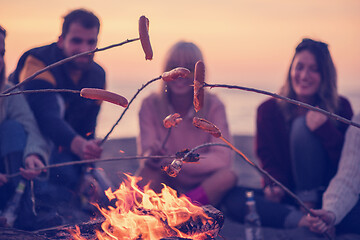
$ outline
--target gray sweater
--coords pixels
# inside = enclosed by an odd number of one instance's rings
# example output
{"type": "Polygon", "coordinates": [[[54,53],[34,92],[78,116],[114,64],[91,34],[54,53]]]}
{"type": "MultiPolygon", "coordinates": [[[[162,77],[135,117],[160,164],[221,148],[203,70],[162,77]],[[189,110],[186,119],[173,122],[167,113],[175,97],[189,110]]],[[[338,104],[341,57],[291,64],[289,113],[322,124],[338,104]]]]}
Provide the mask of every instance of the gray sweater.
{"type": "MultiPolygon", "coordinates": [[[[46,165],[48,160],[50,152],[50,146],[45,140],[39,130],[38,126],[31,110],[26,100],[22,94],[5,97],[0,99],[1,108],[0,115],[0,124],[5,120],[13,120],[23,125],[24,128],[27,134],[27,140],[24,152],[24,158],[31,154],[36,154],[40,156],[46,165]]],[[[9,88],[11,85],[7,84],[6,88],[9,88]]]]}
{"type": "MultiPolygon", "coordinates": [[[[359,199],[360,189],[360,129],[351,125],[347,131],[344,145],[337,173],[330,183],[326,191],[323,196],[323,209],[333,212],[336,217],[335,224],[339,224],[342,220],[350,211],[355,205],[359,199]]],[[[353,122],[360,123],[360,113],[353,117],[353,122]]]]}

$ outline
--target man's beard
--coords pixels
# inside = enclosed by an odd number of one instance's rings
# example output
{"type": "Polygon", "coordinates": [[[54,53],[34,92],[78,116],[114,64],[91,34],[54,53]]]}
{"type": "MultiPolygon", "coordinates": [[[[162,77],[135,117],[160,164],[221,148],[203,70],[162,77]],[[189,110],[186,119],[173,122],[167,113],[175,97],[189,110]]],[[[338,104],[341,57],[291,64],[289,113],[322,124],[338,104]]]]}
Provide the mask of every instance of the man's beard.
{"type": "Polygon", "coordinates": [[[86,63],[85,61],[81,62],[76,61],[76,59],[73,59],[73,60],[68,63],[70,64],[68,64],[71,69],[76,70],[81,70],[83,71],[88,70],[93,62],[93,54],[92,56],[88,56],[88,60],[86,63]]]}

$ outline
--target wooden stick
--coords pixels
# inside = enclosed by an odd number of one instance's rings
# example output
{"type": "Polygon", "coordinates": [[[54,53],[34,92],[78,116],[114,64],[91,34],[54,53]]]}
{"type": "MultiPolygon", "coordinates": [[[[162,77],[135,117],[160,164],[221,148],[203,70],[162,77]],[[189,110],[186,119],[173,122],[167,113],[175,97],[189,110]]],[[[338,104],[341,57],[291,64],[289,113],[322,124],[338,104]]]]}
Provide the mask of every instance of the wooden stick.
{"type": "Polygon", "coordinates": [[[79,94],[80,92],[79,90],[63,89],[39,89],[37,90],[25,90],[0,94],[0,97],[6,97],[14,95],[24,94],[37,93],[47,93],[52,92],[50,93],[59,92],[65,92],[79,94]]]}
{"type": "Polygon", "coordinates": [[[129,108],[131,104],[133,101],[137,96],[145,87],[154,82],[162,78],[161,77],[161,76],[158,77],[153,79],[149,81],[145,84],[143,84],[141,88],[137,90],[137,91],[130,101],[127,107],[125,108],[120,116],[106,135],[102,140],[99,145],[101,146],[108,138],[109,136],[113,131],[123,117],[126,112],[129,108]]]}
{"type": "Polygon", "coordinates": [[[234,85],[220,84],[210,84],[204,83],[203,87],[208,87],[212,88],[216,87],[233,89],[237,89],[247,91],[254,92],[270,96],[274,98],[280,99],[285,101],[308,109],[314,111],[319,112],[333,119],[340,121],[349,125],[356,126],[354,127],[360,128],[360,124],[353,122],[352,121],[337,115],[333,113],[331,113],[320,108],[312,106],[308,104],[292,99],[273,93],[258,89],[239,86],[234,85]]]}
{"type": "Polygon", "coordinates": [[[170,136],[172,127],[170,127],[170,129],[169,127],[165,138],[162,144],[161,149],[164,149],[167,142],[170,136]]]}
{"type": "MultiPolygon", "coordinates": [[[[221,135],[219,138],[226,143],[226,145],[222,144],[211,143],[207,143],[202,145],[200,145],[192,149],[181,159],[182,161],[190,154],[196,150],[203,147],[214,146],[225,146],[230,148],[243,158],[246,162],[247,163],[253,167],[259,172],[267,177],[281,188],[298,202],[298,204],[304,208],[310,215],[315,216],[311,211],[304,203],[304,202],[297,197],[294,193],[281,183],[273,177],[266,171],[253,162],[247,158],[245,154],[244,154],[223,137],[221,135]]],[[[333,239],[332,238],[326,231],[323,235],[329,239],[333,239]]]]}
{"type": "MultiPolygon", "coordinates": [[[[39,168],[35,168],[31,170],[43,170],[60,167],[75,165],[85,164],[99,162],[105,162],[112,161],[127,160],[144,159],[151,158],[155,159],[170,158],[174,158],[177,156],[128,156],[124,157],[111,158],[101,159],[95,159],[85,160],[73,161],[55,164],[44,166],[46,167],[39,168]]],[[[15,177],[20,175],[20,172],[16,172],[16,173],[6,175],[7,178],[10,178],[15,177]]]]}
{"type": "Polygon", "coordinates": [[[116,44],[110,45],[106,47],[102,48],[97,48],[93,50],[77,54],[61,60],[50,65],[36,72],[32,75],[27,78],[23,81],[4,91],[1,93],[5,94],[10,92],[16,88],[18,88],[30,80],[35,78],[37,76],[44,72],[45,72],[55,67],[63,64],[81,56],[88,55],[97,52],[103,51],[111,48],[120,46],[125,44],[128,43],[139,40],[141,38],[136,38],[134,39],[128,39],[122,42],[116,44]]]}

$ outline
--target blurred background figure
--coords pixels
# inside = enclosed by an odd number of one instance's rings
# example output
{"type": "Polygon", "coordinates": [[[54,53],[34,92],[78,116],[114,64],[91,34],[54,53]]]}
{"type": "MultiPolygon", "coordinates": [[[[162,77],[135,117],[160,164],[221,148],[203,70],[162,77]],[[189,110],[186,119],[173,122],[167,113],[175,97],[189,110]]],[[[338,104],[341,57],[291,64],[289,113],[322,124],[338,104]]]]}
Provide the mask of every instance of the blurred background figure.
{"type": "MultiPolygon", "coordinates": [[[[255,149],[257,155],[264,169],[279,181],[297,194],[302,201],[309,207],[318,207],[321,202],[321,196],[331,178],[335,174],[343,145],[345,132],[349,125],[331,119],[320,113],[308,110],[290,103],[272,98],[265,101],[258,107],[257,116],[257,127],[255,149]]],[[[338,95],[336,70],[326,43],[309,39],[303,39],[296,48],[294,56],[291,62],[286,80],[280,91],[280,95],[318,107],[351,120],[353,114],[351,106],[347,99],[338,95]]],[[[299,209],[285,207],[285,205],[296,205],[292,199],[278,186],[273,186],[270,179],[264,178],[264,191],[257,191],[255,195],[259,212],[263,225],[274,227],[295,227],[303,224],[303,214],[299,209]]],[[[244,205],[238,203],[237,199],[245,199],[243,189],[239,187],[231,192],[227,199],[229,214],[241,222],[244,214],[244,205]]]]}
{"type": "MultiPolygon", "coordinates": [[[[0,205],[1,215],[6,218],[8,226],[24,229],[32,230],[35,219],[35,213],[33,212],[34,204],[31,200],[30,188],[30,184],[28,180],[32,180],[41,174],[42,170],[34,170],[34,168],[43,168],[49,159],[50,147],[43,138],[39,130],[35,119],[23,95],[14,95],[0,99],[0,205]],[[21,176],[7,178],[7,174],[12,174],[20,171],[21,176]]],[[[5,39],[6,33],[5,29],[0,26],[0,91],[2,92],[13,85],[7,83],[5,76],[5,64],[4,60],[5,50],[5,39]]]]}
{"type": "MultiPolygon", "coordinates": [[[[143,100],[139,114],[140,132],[138,143],[139,153],[143,155],[172,155],[186,148],[190,149],[205,143],[221,141],[195,127],[191,124],[194,116],[202,117],[214,123],[222,132],[225,138],[230,138],[224,105],[215,95],[206,92],[204,106],[197,114],[193,107],[193,87],[194,71],[196,62],[204,59],[200,49],[193,43],[180,41],[170,49],[165,60],[164,72],[181,66],[190,70],[191,74],[186,77],[167,83],[163,81],[159,92],[152,94],[143,100]],[[163,118],[174,113],[179,113],[183,120],[175,127],[171,131],[168,141],[164,143],[168,130],[163,125],[163,118]]],[[[144,179],[138,184],[142,186],[150,182],[150,187],[159,193],[162,182],[180,192],[184,193],[194,201],[204,204],[210,204],[217,205],[228,190],[236,184],[236,175],[230,170],[232,155],[229,149],[221,147],[208,147],[197,151],[200,155],[200,162],[191,164],[184,164],[178,176],[173,178],[161,170],[161,166],[168,165],[174,159],[147,159],[140,164],[137,174],[144,179]]]]}
{"type": "MultiPolygon", "coordinates": [[[[51,140],[53,147],[50,160],[51,164],[100,158],[103,149],[99,146],[99,141],[95,139],[96,120],[100,109],[101,102],[83,98],[78,95],[69,93],[44,93],[40,94],[28,94],[27,99],[42,132],[45,137],[51,140]]],[[[84,9],[77,9],[68,13],[64,18],[61,34],[56,42],[49,45],[31,49],[22,55],[15,71],[12,75],[11,80],[16,83],[21,82],[36,72],[49,65],[68,57],[96,49],[100,27],[100,21],[93,13],[84,9]]],[[[87,165],[74,165],[65,167],[55,168],[50,171],[49,185],[38,190],[43,197],[45,204],[55,206],[63,202],[66,206],[61,210],[68,210],[70,201],[79,209],[78,202],[83,201],[82,207],[93,209],[89,202],[99,201],[105,189],[101,189],[93,174],[94,170],[87,165]]],[[[65,89],[80,90],[84,88],[105,88],[105,70],[94,61],[94,54],[89,54],[75,59],[41,74],[24,84],[24,89],[28,90],[39,89],[65,89]]],[[[70,219],[73,212],[68,213],[70,219]]]]}

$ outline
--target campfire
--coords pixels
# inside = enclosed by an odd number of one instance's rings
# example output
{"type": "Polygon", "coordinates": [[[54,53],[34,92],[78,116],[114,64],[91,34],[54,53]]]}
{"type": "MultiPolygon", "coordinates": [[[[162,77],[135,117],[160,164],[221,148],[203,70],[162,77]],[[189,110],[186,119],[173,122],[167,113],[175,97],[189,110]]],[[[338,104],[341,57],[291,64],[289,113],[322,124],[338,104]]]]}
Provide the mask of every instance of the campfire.
{"type": "Polygon", "coordinates": [[[126,175],[127,177],[117,190],[113,191],[109,189],[105,192],[110,201],[115,204],[106,208],[96,205],[104,217],[87,223],[80,224],[76,227],[70,226],[53,229],[49,231],[37,232],[41,235],[51,239],[75,239],[80,240],[91,239],[110,240],[119,239],[132,239],[136,240],[145,239],[153,240],[166,239],[192,239],[197,240],[212,239],[216,237],[223,224],[224,220],[223,215],[220,211],[209,205],[200,207],[194,204],[184,195],[178,196],[177,192],[164,184],[161,193],[156,193],[147,186],[141,189],[136,185],[140,178],[126,175]]]}

